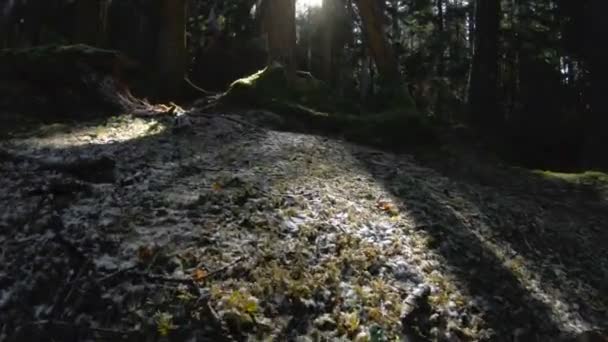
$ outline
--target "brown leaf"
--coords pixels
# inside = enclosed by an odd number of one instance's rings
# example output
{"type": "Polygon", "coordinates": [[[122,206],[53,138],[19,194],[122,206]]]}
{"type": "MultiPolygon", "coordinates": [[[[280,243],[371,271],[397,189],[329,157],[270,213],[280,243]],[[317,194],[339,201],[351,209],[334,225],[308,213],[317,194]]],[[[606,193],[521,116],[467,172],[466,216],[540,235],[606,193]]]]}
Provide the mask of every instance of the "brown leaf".
{"type": "Polygon", "coordinates": [[[154,254],[154,252],[152,248],[148,246],[143,246],[143,245],[138,248],[137,253],[138,258],[140,262],[145,263],[150,261],[154,254]]]}
{"type": "Polygon", "coordinates": [[[382,201],[378,201],[377,206],[378,208],[392,216],[395,216],[399,214],[399,211],[395,204],[392,203],[392,202],[381,200],[382,201]]]}
{"type": "Polygon", "coordinates": [[[194,281],[199,282],[203,281],[207,276],[208,274],[209,273],[205,270],[200,268],[196,268],[192,273],[192,277],[194,281]]]}

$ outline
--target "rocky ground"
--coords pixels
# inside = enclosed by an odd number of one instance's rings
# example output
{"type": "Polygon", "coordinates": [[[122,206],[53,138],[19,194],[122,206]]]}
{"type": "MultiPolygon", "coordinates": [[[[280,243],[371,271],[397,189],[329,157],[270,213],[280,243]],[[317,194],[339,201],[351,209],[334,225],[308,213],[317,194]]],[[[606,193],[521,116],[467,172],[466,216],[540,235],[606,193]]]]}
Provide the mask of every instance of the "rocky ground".
{"type": "Polygon", "coordinates": [[[99,122],[49,125],[1,140],[0,148],[0,341],[59,340],[223,341],[228,340],[317,341],[349,340],[362,341],[548,341],[606,328],[608,313],[608,201],[601,187],[549,179],[529,172],[498,166],[459,154],[443,154],[441,158],[388,153],[326,137],[265,129],[257,118],[281,120],[269,113],[203,114],[193,111],[177,120],[161,116],[142,118],[123,116],[99,122]]]}

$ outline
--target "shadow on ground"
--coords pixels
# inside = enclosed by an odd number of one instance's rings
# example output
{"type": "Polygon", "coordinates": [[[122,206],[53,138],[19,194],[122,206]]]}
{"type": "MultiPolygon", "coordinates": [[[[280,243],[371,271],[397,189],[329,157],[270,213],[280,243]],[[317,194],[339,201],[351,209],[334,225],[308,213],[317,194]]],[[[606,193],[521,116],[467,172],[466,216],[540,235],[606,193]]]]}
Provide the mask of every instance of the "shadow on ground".
{"type": "Polygon", "coordinates": [[[563,183],[551,181],[522,170],[502,169],[481,160],[467,160],[465,155],[452,156],[437,154],[420,156],[418,164],[429,169],[417,176],[396,162],[392,176],[381,173],[368,155],[362,155],[353,149],[353,153],[402,205],[402,211],[414,217],[420,229],[431,237],[430,248],[442,256],[444,269],[456,277],[461,290],[484,303],[480,309],[485,312],[486,322],[497,334],[491,340],[545,341],[572,329],[569,323],[576,322],[577,329],[590,330],[606,324],[601,318],[607,316],[606,289],[608,256],[603,243],[608,240],[608,205],[594,188],[576,187],[563,183]]]}
{"type": "MultiPolygon", "coordinates": [[[[379,165],[373,162],[373,155],[348,145],[360,164],[397,199],[402,211],[413,218],[417,224],[416,229],[430,237],[429,249],[441,256],[443,271],[456,278],[459,290],[476,300],[475,308],[484,313],[486,325],[494,331],[493,340],[545,341],[560,334],[569,322],[576,322],[578,327],[602,325],[596,317],[606,317],[607,277],[605,272],[608,259],[602,244],[607,238],[608,206],[591,187],[583,191],[537,177],[502,170],[479,161],[463,160],[445,160],[440,157],[422,158],[417,164],[403,163],[400,156],[393,157],[394,165],[379,165]],[[386,169],[394,169],[387,176],[386,169]]],[[[245,147],[254,150],[266,134],[246,125],[236,132],[216,126],[206,128],[203,117],[200,130],[173,134],[170,129],[131,139],[109,139],[103,144],[82,143],[76,146],[47,146],[37,150],[39,155],[94,157],[104,155],[115,156],[118,177],[114,183],[120,195],[132,191],[131,185],[153,179],[151,185],[157,190],[193,186],[189,190],[194,194],[204,187],[209,188],[214,184],[194,184],[182,181],[194,175],[234,174],[251,169],[261,163],[234,150],[245,147]],[[195,147],[203,141],[212,144],[202,149],[195,147]],[[172,153],[157,153],[158,149],[172,153]]],[[[144,216],[162,217],[166,212],[165,199],[146,199],[150,206],[126,210],[132,203],[115,203],[124,209],[120,222],[139,221],[144,216]]],[[[49,288],[55,286],[60,294],[68,274],[59,272],[54,280],[44,284],[49,288]]],[[[111,229],[97,226],[101,223],[93,217],[87,227],[111,236],[115,233],[111,229]]],[[[285,162],[283,150],[269,156],[265,163],[276,164],[285,162]]],[[[198,243],[197,238],[191,235],[170,243],[198,243]]],[[[100,307],[91,308],[111,323],[113,318],[100,307]]],[[[107,253],[121,253],[118,242],[114,241],[107,253]]],[[[55,202],[52,209],[63,210],[69,203],[55,202]]],[[[199,223],[205,220],[190,210],[192,220],[199,223]]],[[[13,222],[15,233],[23,229],[23,222],[13,222]]],[[[70,131],[70,125],[58,127],[58,132],[70,131]]],[[[177,228],[180,222],[171,222],[168,217],[165,223],[177,228]]],[[[28,216],[40,215],[33,206],[28,216]]],[[[47,288],[43,293],[50,296],[54,293],[47,288]]]]}

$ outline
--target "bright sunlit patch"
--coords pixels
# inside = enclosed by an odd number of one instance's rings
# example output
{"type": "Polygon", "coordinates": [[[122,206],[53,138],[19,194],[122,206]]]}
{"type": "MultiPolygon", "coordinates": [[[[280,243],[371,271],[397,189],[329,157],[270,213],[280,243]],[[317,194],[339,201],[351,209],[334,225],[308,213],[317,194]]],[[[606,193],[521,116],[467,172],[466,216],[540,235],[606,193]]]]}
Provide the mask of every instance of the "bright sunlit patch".
{"type": "Polygon", "coordinates": [[[52,125],[43,127],[31,137],[12,141],[14,144],[23,148],[31,148],[35,149],[44,148],[63,148],[90,145],[102,145],[114,143],[119,143],[160,134],[167,130],[167,126],[164,124],[155,120],[146,120],[129,116],[120,116],[108,119],[108,121],[102,124],[93,126],[69,127],[62,125],[52,125]]]}
{"type": "Polygon", "coordinates": [[[322,4],[322,0],[296,0],[296,9],[298,13],[302,13],[306,12],[309,8],[316,7],[320,7],[322,4]]]}

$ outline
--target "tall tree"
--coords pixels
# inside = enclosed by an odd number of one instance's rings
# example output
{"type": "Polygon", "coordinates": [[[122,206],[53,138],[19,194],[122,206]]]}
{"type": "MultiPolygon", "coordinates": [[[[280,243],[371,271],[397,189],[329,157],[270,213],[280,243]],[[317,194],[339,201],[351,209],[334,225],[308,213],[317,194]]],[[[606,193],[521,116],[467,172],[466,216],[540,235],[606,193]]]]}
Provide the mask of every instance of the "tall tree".
{"type": "Polygon", "coordinates": [[[370,0],[355,0],[357,5],[363,26],[363,32],[365,36],[366,43],[373,58],[380,77],[381,85],[380,91],[384,93],[387,97],[385,105],[391,106],[398,105],[413,105],[413,101],[407,88],[403,85],[397,57],[391,45],[385,32],[385,3],[382,1],[370,0]]]}
{"type": "Polygon", "coordinates": [[[78,0],[76,3],[76,8],[74,34],[74,41],[77,43],[82,43],[97,46],[104,45],[106,36],[107,19],[109,2],[105,0],[78,0]]]}
{"type": "Polygon", "coordinates": [[[186,26],[187,4],[187,0],[160,0],[160,23],[156,59],[157,78],[159,95],[166,97],[172,97],[180,94],[186,74],[188,53],[186,45],[186,26]]]}
{"type": "Polygon", "coordinates": [[[499,59],[498,47],[500,16],[500,0],[476,0],[475,31],[474,53],[472,65],[469,95],[469,102],[471,107],[472,121],[477,125],[481,127],[488,127],[496,123],[499,118],[498,95],[498,57],[499,59]]]}
{"type": "MultiPolygon", "coordinates": [[[[437,29],[440,39],[443,39],[445,35],[445,27],[444,8],[444,4],[443,0],[436,0],[437,14],[437,29]]],[[[438,57],[437,70],[437,74],[439,77],[443,77],[445,72],[445,68],[444,53],[445,49],[443,47],[440,47],[438,57]]],[[[444,44],[440,45],[443,46],[444,44]]]]}
{"type": "Polygon", "coordinates": [[[589,120],[587,120],[587,138],[584,155],[584,162],[586,167],[595,168],[608,169],[608,157],[606,157],[606,147],[608,143],[608,106],[605,96],[605,90],[608,85],[608,54],[604,48],[608,43],[608,26],[604,19],[604,15],[608,9],[608,3],[604,0],[591,0],[586,10],[586,32],[584,46],[585,54],[589,64],[591,86],[590,95],[591,115],[589,120]]]}
{"type": "Polygon", "coordinates": [[[268,56],[268,63],[269,65],[275,62],[279,62],[284,66],[289,80],[295,78],[296,64],[295,56],[296,38],[295,7],[295,0],[264,0],[261,5],[262,9],[262,30],[266,36],[267,40],[268,56]]]}
{"type": "Polygon", "coordinates": [[[384,82],[391,84],[400,83],[400,75],[398,65],[398,61],[385,33],[385,24],[384,3],[380,1],[370,0],[355,0],[360,14],[364,29],[364,33],[372,55],[380,76],[384,82]]]}
{"type": "Polygon", "coordinates": [[[321,62],[321,77],[339,91],[344,86],[343,82],[347,72],[353,73],[351,69],[344,65],[344,54],[345,46],[353,40],[353,29],[347,6],[344,0],[323,0],[321,15],[322,15],[320,52],[321,62]]]}
{"type": "Polygon", "coordinates": [[[322,5],[322,30],[323,34],[322,36],[321,51],[320,55],[322,60],[321,65],[322,77],[325,81],[332,82],[334,78],[334,57],[335,53],[334,48],[334,42],[336,34],[336,12],[339,0],[323,0],[322,5]]]}

